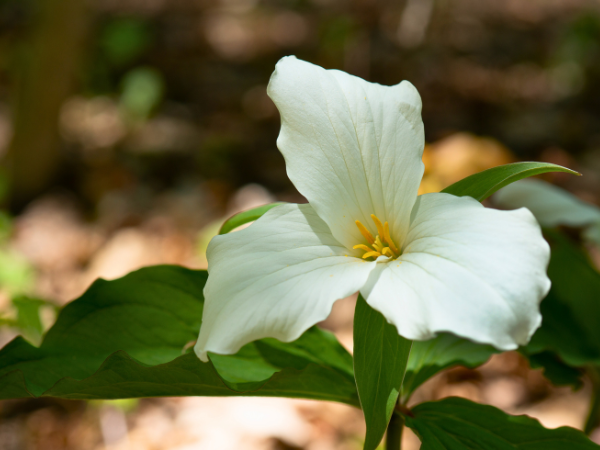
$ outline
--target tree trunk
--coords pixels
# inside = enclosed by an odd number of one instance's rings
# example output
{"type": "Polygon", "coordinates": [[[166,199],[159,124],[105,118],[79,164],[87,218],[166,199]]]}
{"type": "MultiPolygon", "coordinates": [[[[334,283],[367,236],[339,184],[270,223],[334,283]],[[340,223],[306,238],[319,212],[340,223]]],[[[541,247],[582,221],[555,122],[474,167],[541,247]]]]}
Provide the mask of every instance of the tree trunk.
{"type": "Polygon", "coordinates": [[[85,0],[40,0],[38,22],[22,64],[18,67],[13,100],[13,135],[5,161],[10,183],[9,202],[12,209],[18,209],[52,185],[58,172],[62,158],[58,124],[59,113],[62,104],[72,91],[77,73],[87,25],[87,10],[85,0]]]}

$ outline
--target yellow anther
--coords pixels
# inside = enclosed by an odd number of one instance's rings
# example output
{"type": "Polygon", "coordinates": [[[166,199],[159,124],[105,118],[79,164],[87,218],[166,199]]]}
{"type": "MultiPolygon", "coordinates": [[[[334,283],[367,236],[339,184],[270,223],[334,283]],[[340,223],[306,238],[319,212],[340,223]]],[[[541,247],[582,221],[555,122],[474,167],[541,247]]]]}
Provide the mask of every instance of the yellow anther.
{"type": "Polygon", "coordinates": [[[360,221],[356,220],[355,222],[361,233],[367,241],[369,245],[361,244],[356,245],[352,248],[362,250],[366,253],[362,257],[363,259],[376,258],[383,255],[393,259],[397,258],[400,254],[400,252],[392,240],[389,231],[389,225],[387,221],[383,224],[380,219],[371,213],[371,217],[379,233],[374,237],[360,221]]]}
{"type": "Polygon", "coordinates": [[[384,223],[383,230],[383,237],[385,241],[389,246],[394,253],[398,254],[399,252],[398,248],[395,245],[390,236],[389,231],[389,225],[387,221],[384,223]]]}
{"type": "Polygon", "coordinates": [[[371,214],[371,217],[377,228],[378,232],[379,235],[382,236],[384,235],[384,229],[382,224],[380,220],[373,214],[371,214]]]}
{"type": "Polygon", "coordinates": [[[376,258],[382,255],[380,253],[376,251],[366,252],[362,257],[364,259],[368,259],[366,258],[372,257],[376,258]]]}
{"type": "Polygon", "coordinates": [[[370,244],[374,244],[375,240],[371,234],[358,219],[355,222],[358,228],[361,233],[369,243],[370,244]]]}

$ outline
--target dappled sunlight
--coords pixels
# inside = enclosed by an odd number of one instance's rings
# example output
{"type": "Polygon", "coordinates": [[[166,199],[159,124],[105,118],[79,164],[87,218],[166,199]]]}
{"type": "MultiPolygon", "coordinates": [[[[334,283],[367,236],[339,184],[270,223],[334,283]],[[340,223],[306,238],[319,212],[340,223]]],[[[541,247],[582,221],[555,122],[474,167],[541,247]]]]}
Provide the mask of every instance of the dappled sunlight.
{"type": "MultiPolygon", "coordinates": [[[[279,4],[250,0],[110,0],[89,2],[49,0],[46,6],[7,0],[0,11],[0,348],[19,335],[36,347],[56,321],[62,307],[84,294],[97,279],[115,280],[146,266],[169,265],[206,270],[208,245],[227,220],[238,213],[276,202],[300,204],[327,197],[317,212],[323,225],[345,249],[339,260],[376,265],[389,258],[399,270],[404,256],[406,228],[418,218],[402,195],[385,170],[369,184],[379,157],[387,159],[383,169],[395,168],[413,137],[397,131],[414,119],[414,97],[392,111],[352,108],[363,96],[347,96],[348,122],[331,120],[342,108],[326,101],[314,110],[325,115],[302,130],[285,118],[288,133],[277,139],[282,119],[267,87],[276,62],[286,54],[388,86],[408,79],[421,95],[425,125],[424,172],[417,194],[437,193],[472,174],[517,161],[541,161],[566,166],[582,174],[544,173],[540,190],[528,189],[527,180],[518,181],[484,201],[485,211],[530,209],[533,215],[521,219],[539,236],[538,220],[553,250],[549,276],[556,288],[540,305],[548,333],[517,351],[472,356],[471,368],[452,365],[417,386],[406,407],[454,396],[493,406],[513,415],[527,414],[548,428],[585,427],[593,391],[600,392],[598,329],[592,322],[595,287],[600,286],[600,119],[596,102],[600,80],[600,7],[584,0],[449,1],[415,0],[384,4],[324,0],[279,4]],[[341,142],[375,153],[355,167],[341,145],[340,157],[297,163],[299,141],[310,138],[320,145],[329,142],[319,126],[331,124],[341,142]],[[387,204],[334,221],[334,208],[348,207],[347,194],[364,180],[369,195],[352,195],[370,203],[380,188],[387,204]],[[333,180],[330,167],[347,168],[351,180],[338,191],[320,184],[333,180]],[[399,134],[382,141],[373,116],[399,134]],[[565,308],[569,291],[589,303],[565,308]],[[300,192],[289,179],[317,187],[300,192]]],[[[0,448],[42,450],[234,450],[361,450],[367,429],[362,411],[347,404],[290,398],[181,396],[117,400],[16,399],[0,402],[0,448]]],[[[334,334],[342,347],[353,353],[356,293],[333,303],[332,314],[318,325],[334,334]]],[[[134,364],[155,358],[162,365],[172,345],[177,357],[192,353],[201,319],[189,335],[136,355],[137,335],[126,326],[95,339],[109,348],[113,332],[131,333],[134,364]]],[[[443,216],[435,249],[427,257],[441,265],[460,228],[443,216]]],[[[445,277],[417,286],[428,293],[456,290],[464,300],[469,293],[444,265],[445,277]]],[[[300,122],[307,120],[301,108],[311,101],[322,101],[332,90],[323,89],[321,96],[299,98],[288,114],[300,122]]],[[[409,428],[404,429],[402,450],[419,450],[421,443],[409,428]]],[[[339,278],[329,271],[299,290],[312,293],[318,283],[339,278]]],[[[489,289],[498,270],[482,271],[479,281],[489,289]]],[[[254,259],[243,257],[241,279],[254,270],[254,259]]],[[[600,444],[600,419],[587,431],[600,444]]],[[[427,334],[429,325],[419,321],[410,332],[427,334]]],[[[303,150],[311,157],[324,150],[312,144],[303,150]]],[[[246,326],[259,309],[253,307],[240,322],[246,326]]],[[[264,371],[279,369],[277,352],[264,371]]],[[[507,228],[490,221],[497,239],[507,228]]],[[[280,88],[286,96],[306,80],[302,78],[293,86],[280,88]]],[[[395,320],[399,323],[416,311],[406,308],[395,320]]],[[[275,243],[276,237],[262,236],[264,249],[275,243]]],[[[475,236],[470,241],[484,245],[495,240],[475,236]]],[[[489,253],[490,261],[510,261],[506,256],[489,253]]],[[[162,304],[166,310],[178,300],[170,296],[162,304]]],[[[284,234],[300,225],[285,221],[284,234]]],[[[314,313],[311,305],[294,315],[314,313]]],[[[466,312],[459,331],[468,330],[466,312]]],[[[320,264],[334,253],[313,258],[320,264]]],[[[252,224],[237,226],[229,237],[252,224]]],[[[277,298],[290,298],[291,287],[277,298]]],[[[408,280],[419,285],[414,271],[408,280]]],[[[421,348],[423,361],[432,355],[421,348]]],[[[511,275],[522,270],[510,264],[511,275]]],[[[281,312],[276,303],[267,312],[281,312]]],[[[440,321],[456,311],[450,307],[440,321]]],[[[432,232],[429,224],[418,233],[432,232]]]]}

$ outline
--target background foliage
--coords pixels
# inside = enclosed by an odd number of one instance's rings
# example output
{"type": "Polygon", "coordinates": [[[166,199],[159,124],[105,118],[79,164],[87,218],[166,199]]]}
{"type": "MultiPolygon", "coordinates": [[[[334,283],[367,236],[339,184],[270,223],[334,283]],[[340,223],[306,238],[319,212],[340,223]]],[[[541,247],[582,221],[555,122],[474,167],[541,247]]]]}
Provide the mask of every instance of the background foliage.
{"type": "MultiPolygon", "coordinates": [[[[283,160],[275,146],[280,119],[264,91],[275,62],[287,53],[385,84],[408,78],[422,93],[428,146],[425,153],[426,173],[421,192],[438,191],[470,174],[500,164],[529,159],[555,162],[582,172],[584,176],[551,175],[547,178],[592,202],[600,202],[599,104],[600,18],[598,3],[588,0],[527,1],[405,0],[398,2],[318,0],[257,1],[253,0],[91,0],[4,0],[0,2],[0,194],[0,343],[8,343],[18,332],[36,346],[53,323],[61,306],[82,294],[98,276],[113,279],[142,266],[169,262],[202,269],[206,244],[230,214],[271,201],[303,201],[286,177],[283,160]]],[[[583,428],[590,400],[600,398],[590,381],[598,380],[596,330],[592,322],[599,250],[582,246],[578,230],[546,231],[556,253],[551,267],[557,287],[544,302],[545,326],[528,346],[515,353],[498,355],[480,369],[452,368],[414,391],[426,378],[444,368],[432,356],[443,353],[444,363],[476,367],[493,352],[447,336],[414,350],[401,396],[424,402],[454,395],[488,403],[510,412],[533,414],[548,426],[570,425],[583,428]],[[586,273],[586,282],[572,287],[565,272],[586,273]]],[[[365,435],[361,418],[352,410],[290,402],[275,404],[272,413],[260,403],[210,403],[210,399],[178,399],[86,403],[43,399],[0,403],[0,440],[15,448],[89,448],[163,445],[167,448],[210,444],[211,433],[232,440],[211,445],[223,448],[311,448],[318,443],[329,448],[359,448],[365,435]],[[288,424],[264,429],[244,425],[262,413],[272,419],[285,416],[288,424]],[[236,437],[223,431],[224,423],[242,430],[236,437]],[[237,422],[233,411],[252,410],[237,422]]],[[[255,369],[253,380],[236,377],[225,360],[213,362],[232,386],[264,380],[278,365],[271,360],[263,364],[257,355],[282,352],[273,342],[245,350],[242,360],[255,369]]],[[[181,356],[181,347],[195,337],[181,335],[159,353],[143,355],[143,344],[113,358],[111,368],[161,363],[181,356]]],[[[352,299],[341,302],[326,326],[347,346],[351,343],[352,299]]],[[[113,348],[115,336],[109,337],[93,364],[82,360],[81,372],[92,373],[113,348]]],[[[316,363],[296,348],[294,367],[316,363]]],[[[27,351],[40,353],[21,341],[27,351]]]]}

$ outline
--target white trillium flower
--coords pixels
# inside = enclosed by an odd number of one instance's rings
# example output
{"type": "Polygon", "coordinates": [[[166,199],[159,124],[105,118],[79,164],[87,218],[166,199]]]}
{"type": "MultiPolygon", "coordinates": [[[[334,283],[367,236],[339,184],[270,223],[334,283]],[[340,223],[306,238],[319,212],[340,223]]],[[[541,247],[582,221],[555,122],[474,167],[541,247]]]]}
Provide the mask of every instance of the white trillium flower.
{"type": "Polygon", "coordinates": [[[584,229],[583,237],[600,246],[600,208],[594,205],[585,202],[565,190],[539,179],[524,179],[511,184],[503,188],[494,195],[493,200],[496,205],[505,209],[511,209],[524,207],[530,210],[543,227],[555,227],[561,225],[584,229]]]}
{"type": "Polygon", "coordinates": [[[369,305],[380,312],[407,339],[426,340],[443,331],[508,350],[526,343],[540,324],[539,303],[551,286],[546,274],[550,250],[533,215],[526,209],[503,211],[486,208],[472,198],[439,193],[416,196],[424,170],[422,159],[424,139],[420,97],[413,85],[406,81],[391,87],[370,83],[340,71],[325,69],[287,56],[278,62],[267,90],[279,110],[282,124],[277,144],[284,157],[289,178],[310,203],[277,205],[246,229],[213,238],[207,251],[209,277],[204,290],[205,300],[202,326],[195,350],[200,359],[207,362],[207,352],[234,354],[246,343],[269,336],[287,342],[297,339],[303,332],[328,316],[335,301],[360,291],[369,305]]]}

